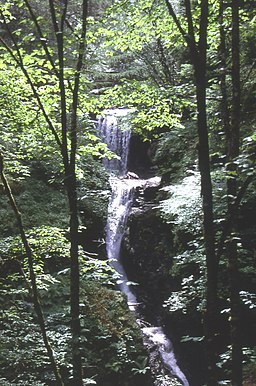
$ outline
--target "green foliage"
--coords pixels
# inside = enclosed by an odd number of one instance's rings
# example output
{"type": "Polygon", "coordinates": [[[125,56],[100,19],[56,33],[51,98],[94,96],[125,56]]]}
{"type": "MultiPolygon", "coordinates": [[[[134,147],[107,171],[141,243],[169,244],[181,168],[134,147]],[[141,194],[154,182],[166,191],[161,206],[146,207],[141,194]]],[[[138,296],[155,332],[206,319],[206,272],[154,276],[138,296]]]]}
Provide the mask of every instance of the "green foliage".
{"type": "Polygon", "coordinates": [[[176,291],[174,290],[163,305],[171,312],[181,311],[184,314],[188,314],[201,312],[205,306],[204,302],[205,294],[205,256],[202,241],[202,204],[200,194],[200,176],[198,172],[190,170],[189,175],[182,180],[180,184],[168,186],[161,189],[168,192],[168,197],[160,202],[159,207],[162,217],[168,222],[174,225],[173,229],[174,235],[174,246],[177,253],[173,258],[173,264],[170,273],[174,280],[178,280],[179,284],[176,291]]]}
{"type": "MultiPolygon", "coordinates": [[[[179,184],[167,186],[161,190],[168,192],[167,198],[161,200],[158,207],[163,218],[173,225],[172,232],[174,239],[174,253],[173,262],[170,274],[173,285],[172,291],[164,303],[164,307],[170,312],[172,318],[179,321],[183,320],[192,321],[198,320],[198,325],[194,330],[184,324],[184,331],[188,328],[187,335],[181,336],[181,342],[188,347],[195,346],[201,346],[204,341],[200,327],[200,323],[205,311],[206,266],[204,249],[202,244],[200,183],[198,172],[188,171],[189,176],[182,179],[179,184]]],[[[241,286],[240,296],[242,310],[246,313],[249,321],[255,306],[255,297],[250,288],[254,288],[255,280],[255,274],[253,274],[253,247],[247,244],[248,235],[245,226],[247,211],[255,205],[255,201],[250,199],[254,187],[254,183],[248,190],[244,198],[242,206],[239,210],[240,232],[238,243],[239,263],[239,271],[241,286]],[[243,206],[248,209],[244,211],[243,206]]],[[[217,242],[225,225],[226,193],[225,183],[227,176],[221,160],[220,165],[217,166],[212,174],[215,213],[215,228],[217,232],[217,242]]],[[[230,316],[229,284],[227,276],[227,261],[224,250],[220,262],[218,285],[219,308],[221,306],[221,327],[227,323],[230,316]]],[[[222,379],[218,383],[228,385],[231,372],[231,353],[223,339],[221,349],[226,352],[220,353],[220,359],[218,363],[222,379]]],[[[246,150],[244,154],[237,161],[239,168],[240,178],[239,182],[242,186],[247,177],[252,173],[254,159],[251,151],[246,150]]],[[[244,365],[245,370],[244,380],[254,380],[254,357],[253,350],[254,342],[249,341],[253,344],[244,351],[244,365]]],[[[252,147],[255,145],[249,140],[252,147]]]]}
{"type": "MultiPolygon", "coordinates": [[[[122,377],[133,378],[131,368],[135,367],[140,359],[139,355],[144,355],[140,335],[136,329],[135,322],[129,315],[127,309],[124,308],[124,301],[116,292],[107,290],[87,281],[87,285],[83,287],[82,294],[81,315],[83,351],[83,356],[86,360],[83,364],[86,373],[100,385],[112,379],[120,386],[122,377]]],[[[16,306],[5,311],[2,317],[1,362],[1,376],[10,383],[14,380],[19,384],[32,384],[50,385],[53,381],[48,361],[42,345],[40,334],[36,325],[27,310],[23,311],[16,306]],[[15,341],[15,350],[12,349],[15,341]]],[[[52,300],[59,300],[54,309],[47,306],[47,321],[48,335],[56,355],[57,360],[62,369],[65,378],[67,379],[70,367],[70,336],[68,308],[63,306],[63,292],[58,291],[61,287],[55,289],[55,296],[52,300]]],[[[61,283],[68,287],[68,281],[61,283]]],[[[42,296],[43,304],[45,304],[44,296],[42,296]]]]}
{"type": "Polygon", "coordinates": [[[29,175],[28,160],[39,159],[49,159],[49,153],[55,154],[56,148],[46,126],[45,122],[39,109],[32,97],[30,88],[20,69],[14,67],[14,63],[10,61],[6,55],[3,55],[0,62],[0,104],[1,112],[0,116],[1,132],[0,148],[4,152],[7,173],[11,173],[16,179],[20,179],[29,175]]]}
{"type": "Polygon", "coordinates": [[[131,117],[130,122],[135,132],[146,138],[148,137],[157,137],[161,131],[165,131],[169,128],[178,128],[182,129],[183,126],[180,120],[181,120],[182,112],[186,105],[187,101],[181,101],[181,97],[175,93],[174,88],[158,88],[145,82],[131,81],[123,83],[121,86],[115,86],[103,93],[98,103],[103,107],[104,106],[111,107],[116,105],[131,108],[131,117]]]}
{"type": "Polygon", "coordinates": [[[184,52],[184,44],[177,29],[163,4],[158,1],[143,1],[139,0],[133,3],[118,1],[107,9],[105,17],[96,24],[95,39],[94,45],[98,43],[100,56],[100,63],[97,67],[98,73],[94,76],[99,86],[95,93],[99,94],[97,105],[99,109],[116,106],[128,107],[133,109],[131,122],[134,130],[145,138],[152,138],[159,135],[159,133],[173,128],[183,128],[181,120],[185,109],[194,110],[194,88],[192,80],[191,66],[181,62],[184,52]]]}
{"type": "Polygon", "coordinates": [[[122,384],[123,377],[129,379],[137,366],[139,361],[145,361],[146,359],[141,338],[134,319],[125,306],[124,299],[122,295],[111,290],[106,290],[95,283],[93,286],[87,282],[82,293],[82,298],[84,302],[83,309],[83,328],[86,332],[87,342],[85,346],[87,362],[87,366],[96,366],[98,370],[98,375],[99,379],[105,379],[106,384],[111,379],[115,380],[116,384],[122,384]],[[105,365],[105,371],[100,367],[103,362],[105,365]],[[93,354],[88,352],[93,346],[93,354]],[[91,315],[90,319],[86,316],[91,315]]]}
{"type": "Polygon", "coordinates": [[[159,207],[164,217],[168,222],[172,222],[180,228],[185,230],[190,231],[194,234],[198,234],[201,230],[202,207],[202,203],[200,195],[200,177],[199,172],[191,170],[189,176],[184,178],[180,184],[172,185],[162,188],[162,190],[167,191],[170,198],[161,201],[159,207]]]}
{"type": "Polygon", "coordinates": [[[79,181],[79,199],[80,217],[83,225],[89,228],[95,225],[95,223],[101,224],[101,228],[105,224],[107,215],[108,200],[110,193],[110,189],[108,179],[108,174],[99,160],[95,159],[91,155],[87,155],[80,158],[79,163],[79,167],[82,172],[79,181]]]}
{"type": "MultiPolygon", "coordinates": [[[[11,180],[10,183],[14,196],[15,195],[23,217],[25,227],[27,228],[44,225],[51,225],[59,227],[63,227],[67,226],[68,221],[67,204],[65,195],[63,190],[57,188],[35,178],[27,178],[22,181],[16,180],[11,180]]],[[[0,225],[0,234],[4,236],[18,232],[16,222],[7,197],[1,194],[0,199],[1,204],[0,215],[1,220],[0,225]]]]}
{"type": "Polygon", "coordinates": [[[143,375],[147,373],[150,369],[150,368],[151,367],[147,366],[148,362],[148,358],[146,357],[139,357],[137,361],[135,361],[135,363],[136,367],[132,368],[132,372],[135,374],[141,374],[143,375]]]}
{"type": "MultiPolygon", "coordinates": [[[[243,356],[243,361],[245,368],[244,373],[244,377],[245,381],[254,382],[255,378],[255,360],[256,358],[255,353],[255,349],[256,348],[252,349],[248,347],[244,347],[242,348],[243,356]]],[[[221,353],[219,356],[219,360],[217,364],[219,368],[223,368],[226,370],[226,374],[230,374],[231,372],[231,346],[227,346],[226,351],[221,353]]],[[[230,385],[230,381],[228,380],[222,380],[219,384],[226,385],[230,385]]]]}
{"type": "MultiPolygon", "coordinates": [[[[109,191],[106,187],[107,176],[95,158],[102,158],[108,151],[95,135],[95,128],[90,119],[90,112],[98,112],[107,107],[119,106],[131,108],[131,120],[133,128],[142,138],[159,139],[155,159],[165,182],[176,181],[193,167],[196,149],[195,116],[195,91],[192,69],[185,45],[162,1],[143,0],[125,1],[119,0],[108,7],[108,1],[89,5],[93,13],[88,19],[87,50],[86,66],[82,70],[78,115],[78,153],[76,171],[79,182],[79,203],[81,224],[89,228],[103,229],[106,218],[109,191]],[[103,17],[101,7],[107,11],[103,17]]],[[[5,157],[7,174],[21,210],[34,254],[38,285],[47,316],[49,335],[67,380],[70,372],[70,353],[68,263],[69,246],[63,229],[67,228],[66,202],[62,191],[63,169],[58,148],[34,97],[26,78],[9,54],[1,49],[0,70],[0,120],[1,130],[0,147],[5,157]]],[[[121,297],[97,284],[112,285],[111,270],[106,263],[80,252],[82,286],[83,353],[87,359],[85,365],[86,385],[109,381],[118,386],[129,373],[144,375],[147,371],[147,361],[135,344],[134,325],[126,314],[121,297]],[[106,370],[102,370],[102,362],[106,363],[106,370]]],[[[222,99],[220,78],[225,70],[227,92],[231,96],[230,60],[224,69],[220,63],[219,46],[219,1],[211,0],[209,13],[207,73],[208,80],[207,105],[212,162],[218,157],[220,167],[213,172],[215,220],[217,236],[221,235],[226,209],[225,183],[227,178],[238,177],[240,187],[248,177],[255,175],[255,61],[255,11],[249,3],[240,6],[242,98],[243,105],[241,130],[242,150],[237,160],[238,172],[225,172],[223,168],[225,150],[223,119],[220,113],[222,99]]],[[[0,240],[1,272],[1,300],[6,303],[2,313],[3,337],[1,360],[1,383],[42,385],[53,383],[31,308],[31,302],[20,267],[28,278],[27,262],[18,237],[7,237],[17,231],[5,197],[1,197],[0,232],[5,238],[0,240]]],[[[159,207],[162,217],[173,226],[175,255],[170,275],[174,280],[174,290],[164,304],[169,310],[186,314],[201,314],[204,308],[205,270],[205,259],[202,245],[200,188],[197,173],[192,172],[180,185],[168,186],[164,189],[172,196],[161,200],[159,207]]],[[[1,2],[1,10],[20,50],[23,63],[47,114],[60,136],[61,126],[59,85],[54,66],[58,67],[56,56],[56,44],[46,3],[31,1],[41,26],[53,63],[46,57],[37,32],[22,0],[1,2]]],[[[81,27],[80,2],[69,1],[64,43],[64,74],[69,127],[69,115],[72,109],[72,89],[74,85],[74,66],[78,53],[78,37],[81,27]]],[[[254,250],[247,249],[239,239],[240,272],[242,280],[253,284],[254,250]]],[[[228,316],[226,256],[221,259],[220,286],[223,314],[228,316]]],[[[226,54],[230,58],[231,48],[229,32],[231,27],[231,8],[225,7],[223,24],[226,34],[226,54]]],[[[240,294],[245,308],[255,309],[255,298],[250,288],[243,288],[240,294]]],[[[199,7],[196,1],[192,6],[196,40],[199,39],[199,7]]],[[[175,7],[183,28],[187,31],[183,3],[175,7]]],[[[253,199],[255,185],[250,185],[242,205],[253,199]]],[[[185,337],[182,341],[199,341],[200,337],[185,337]]],[[[229,354],[225,353],[221,358],[221,364],[228,362],[229,354]]],[[[160,378],[159,385],[164,386],[166,380],[160,378]]],[[[13,48],[13,42],[9,38],[8,45],[13,48]]],[[[161,240],[161,254],[165,246],[161,240]]]]}
{"type": "MultiPolygon", "coordinates": [[[[0,117],[0,122],[3,128],[3,134],[0,141],[0,147],[4,154],[6,162],[6,172],[18,179],[28,176],[30,172],[28,163],[32,161],[45,163],[48,167],[52,166],[51,179],[63,176],[63,167],[61,159],[61,150],[56,143],[56,135],[62,140],[61,102],[59,80],[57,73],[58,63],[56,56],[56,44],[48,6],[37,4],[37,1],[31,1],[31,7],[39,23],[41,30],[40,34],[36,29],[25,3],[15,0],[6,7],[3,18],[5,31],[12,44],[0,47],[2,55],[0,63],[1,72],[0,79],[1,112],[0,117]],[[53,131],[49,126],[54,127],[53,131]]],[[[65,96],[68,139],[67,144],[69,151],[71,144],[70,133],[74,83],[75,79],[75,65],[78,55],[79,36],[81,29],[80,4],[70,2],[67,17],[67,26],[65,25],[64,54],[64,85],[65,89],[63,97],[65,96]]],[[[88,153],[96,157],[102,157],[107,151],[106,147],[95,135],[95,130],[90,121],[89,115],[94,109],[94,97],[88,94],[89,82],[85,71],[80,78],[81,87],[78,102],[77,120],[78,124],[78,159],[88,153]]],[[[88,18],[88,30],[93,25],[92,18],[88,18]]],[[[82,172],[77,163],[77,174],[79,179],[82,172]]]]}
{"type": "MultiPolygon", "coordinates": [[[[116,385],[122,385],[123,376],[132,381],[133,377],[142,376],[146,371],[142,365],[145,358],[141,337],[133,317],[128,310],[123,296],[114,290],[106,289],[102,284],[113,286],[112,271],[107,262],[87,257],[81,249],[80,254],[81,276],[81,314],[83,367],[88,377],[86,383],[102,385],[106,382],[114,381],[116,385]],[[133,373],[141,362],[142,372],[133,373]]],[[[1,308],[1,350],[0,359],[1,367],[0,376],[7,385],[12,383],[28,385],[32,383],[36,385],[52,385],[54,381],[52,375],[33,310],[31,299],[26,287],[26,281],[19,267],[23,267],[23,272],[27,277],[27,262],[19,237],[9,237],[1,241],[0,249],[1,261],[1,290],[0,294],[1,308]]],[[[34,254],[34,268],[37,275],[37,282],[41,300],[45,315],[48,335],[56,356],[57,361],[67,382],[70,375],[71,365],[71,341],[69,303],[70,290],[69,283],[69,244],[64,231],[60,229],[51,227],[32,228],[28,234],[28,238],[34,254]]]]}
{"type": "Polygon", "coordinates": [[[181,254],[174,257],[173,267],[171,273],[171,274],[176,280],[179,279],[180,283],[178,291],[173,291],[168,299],[164,302],[164,306],[171,312],[181,311],[184,314],[192,314],[201,313],[205,307],[205,286],[206,282],[205,273],[206,268],[205,263],[205,256],[201,247],[194,250],[192,249],[188,250],[181,254]]]}
{"type": "Polygon", "coordinates": [[[8,309],[2,309],[0,322],[1,324],[1,351],[0,349],[1,376],[6,385],[14,384],[19,385],[29,385],[34,384],[39,386],[49,384],[52,382],[50,367],[43,345],[40,333],[35,322],[29,314],[27,308],[17,302],[8,309]]]}

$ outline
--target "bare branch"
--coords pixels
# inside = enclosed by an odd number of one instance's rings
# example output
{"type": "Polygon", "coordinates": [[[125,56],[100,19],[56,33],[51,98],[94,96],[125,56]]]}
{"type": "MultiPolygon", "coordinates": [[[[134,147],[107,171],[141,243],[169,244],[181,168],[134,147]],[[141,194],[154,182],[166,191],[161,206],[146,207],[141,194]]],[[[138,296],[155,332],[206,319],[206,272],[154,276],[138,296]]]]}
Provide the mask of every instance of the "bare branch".
{"type": "Polygon", "coordinates": [[[64,29],[64,24],[66,19],[67,9],[68,4],[68,0],[64,0],[64,4],[62,12],[60,26],[60,30],[63,31],[64,29]]]}

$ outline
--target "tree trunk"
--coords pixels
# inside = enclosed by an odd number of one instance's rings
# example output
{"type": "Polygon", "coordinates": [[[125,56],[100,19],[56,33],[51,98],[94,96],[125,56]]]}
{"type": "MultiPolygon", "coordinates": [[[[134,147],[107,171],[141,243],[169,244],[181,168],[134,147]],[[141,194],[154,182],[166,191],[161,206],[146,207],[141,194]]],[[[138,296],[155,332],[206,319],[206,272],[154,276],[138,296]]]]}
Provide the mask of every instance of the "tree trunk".
{"type": "Polygon", "coordinates": [[[206,74],[205,69],[207,64],[198,60],[195,66],[195,74],[197,98],[198,120],[199,157],[199,168],[201,176],[201,188],[203,204],[203,221],[204,239],[206,258],[206,269],[207,273],[206,290],[206,309],[204,319],[207,359],[207,386],[216,386],[217,383],[216,358],[217,347],[216,342],[217,308],[217,273],[218,269],[216,261],[215,246],[214,224],[213,219],[213,209],[212,186],[210,170],[210,162],[207,123],[206,104],[206,74]]]}
{"type": "Polygon", "coordinates": [[[5,176],[4,172],[3,157],[0,152],[0,175],[12,208],[14,212],[22,241],[24,247],[27,255],[30,277],[30,283],[29,287],[31,294],[35,311],[38,319],[38,323],[40,327],[43,340],[55,377],[56,381],[56,386],[64,386],[61,374],[55,359],[53,350],[50,343],[48,339],[44,316],[39,297],[34,268],[33,258],[33,254],[26,235],[23,224],[22,217],[12,193],[8,182],[5,176]]]}
{"type": "Polygon", "coordinates": [[[66,186],[68,197],[70,216],[70,244],[71,242],[70,251],[71,262],[70,265],[70,305],[71,321],[72,343],[72,353],[73,375],[73,386],[83,386],[82,377],[82,362],[81,357],[80,336],[81,332],[80,319],[80,309],[79,305],[80,301],[80,279],[79,272],[78,249],[78,219],[77,196],[76,177],[74,171],[66,180],[66,186]]]}
{"type": "Polygon", "coordinates": [[[80,282],[79,267],[78,244],[78,229],[79,223],[78,218],[77,195],[76,162],[77,138],[77,114],[78,96],[80,75],[85,45],[86,23],[88,4],[88,0],[83,0],[82,29],[77,64],[75,72],[74,83],[72,107],[71,122],[70,127],[68,127],[65,80],[64,73],[64,46],[63,42],[64,26],[67,9],[67,0],[63,2],[62,13],[58,21],[54,1],[49,0],[49,3],[53,26],[55,32],[58,51],[59,69],[59,81],[60,99],[61,115],[62,143],[61,150],[65,173],[65,186],[67,191],[70,216],[70,309],[71,319],[73,375],[72,384],[75,386],[83,386],[82,363],[80,341],[81,332],[80,317],[80,282]],[[70,153],[68,146],[68,135],[70,140],[70,153]]]}
{"type": "Polygon", "coordinates": [[[240,323],[240,307],[239,284],[238,252],[237,249],[237,208],[234,204],[237,194],[237,166],[234,161],[238,157],[240,148],[239,140],[240,130],[240,48],[239,25],[239,0],[232,0],[232,103],[231,126],[230,134],[227,138],[228,157],[227,174],[228,215],[233,218],[227,245],[227,254],[229,270],[230,284],[231,322],[230,320],[231,330],[232,362],[232,386],[242,386],[242,355],[240,323]]]}
{"type": "MultiPolygon", "coordinates": [[[[192,16],[187,15],[188,21],[188,30],[193,32],[192,44],[189,44],[191,57],[194,68],[197,103],[197,122],[199,146],[198,150],[199,164],[199,169],[201,177],[201,191],[203,203],[203,222],[204,240],[206,259],[206,309],[204,317],[204,322],[207,362],[207,386],[216,386],[217,382],[217,368],[216,364],[217,346],[217,327],[218,323],[217,300],[217,286],[218,266],[216,258],[214,221],[213,210],[213,199],[211,175],[210,160],[209,137],[208,131],[206,98],[207,82],[206,74],[207,52],[208,2],[207,0],[201,0],[200,33],[199,43],[195,46],[195,40],[192,23],[192,16]]],[[[187,12],[191,12],[189,6],[186,6],[187,12]]],[[[189,4],[189,0],[185,1],[189,4]]]]}
{"type": "Polygon", "coordinates": [[[207,120],[206,93],[207,84],[206,75],[207,39],[208,17],[209,0],[201,0],[200,6],[201,10],[200,17],[200,25],[199,42],[196,41],[190,0],[184,0],[186,14],[187,32],[182,26],[174,10],[170,0],[165,0],[169,13],[172,17],[177,27],[187,44],[194,69],[194,73],[196,89],[197,109],[197,122],[199,146],[198,147],[199,167],[201,178],[201,188],[203,203],[203,224],[207,279],[206,282],[206,309],[204,317],[204,322],[208,372],[207,381],[208,386],[217,386],[217,372],[216,361],[217,345],[216,340],[217,336],[216,332],[217,316],[217,283],[218,265],[216,257],[215,244],[215,238],[213,212],[213,204],[211,174],[210,165],[209,144],[207,120]]]}
{"type": "Polygon", "coordinates": [[[78,217],[77,194],[76,162],[77,142],[77,112],[79,96],[80,75],[83,63],[83,57],[85,49],[86,27],[88,11],[88,0],[83,0],[82,7],[82,27],[79,44],[79,52],[77,60],[74,81],[72,104],[70,135],[71,148],[70,151],[70,176],[66,174],[66,184],[68,195],[70,214],[71,263],[70,282],[70,297],[71,319],[72,341],[72,347],[73,377],[74,386],[83,386],[83,377],[81,351],[80,340],[81,331],[80,318],[80,277],[79,273],[78,238],[78,230],[79,224],[78,217]]]}
{"type": "Polygon", "coordinates": [[[58,131],[54,126],[46,110],[42,100],[23,62],[22,51],[16,41],[14,35],[10,29],[8,24],[2,11],[0,11],[6,29],[15,49],[10,48],[6,42],[0,36],[0,41],[16,63],[22,70],[31,88],[39,106],[60,149],[65,173],[64,177],[64,181],[67,192],[70,215],[70,287],[70,302],[72,345],[73,377],[72,384],[75,386],[83,386],[83,381],[80,339],[80,312],[79,308],[80,298],[79,268],[78,249],[78,228],[79,224],[78,219],[77,194],[76,163],[77,141],[77,112],[79,97],[79,87],[85,47],[86,33],[86,28],[88,9],[88,0],[82,0],[82,15],[81,32],[78,41],[78,52],[72,92],[72,106],[67,106],[66,89],[66,81],[71,89],[71,82],[65,78],[65,62],[64,29],[68,4],[68,0],[63,0],[60,8],[54,0],[49,0],[49,7],[52,23],[56,38],[58,62],[48,48],[39,20],[34,12],[30,0],[25,0],[25,3],[40,39],[41,44],[47,59],[50,62],[59,83],[60,106],[61,138],[59,137],[58,131]],[[71,124],[68,123],[68,115],[71,111],[71,124]],[[69,111],[68,107],[72,107],[69,111]]]}
{"type": "MultiPolygon", "coordinates": [[[[226,80],[227,68],[227,56],[228,54],[226,44],[226,30],[224,26],[224,14],[223,16],[224,8],[224,0],[220,0],[219,17],[219,26],[220,38],[219,51],[218,49],[220,64],[219,62],[220,80],[220,87],[221,95],[220,110],[222,125],[226,138],[230,136],[230,113],[228,99],[227,84],[226,80]]],[[[228,146],[226,140],[226,145],[224,150],[224,154],[227,155],[228,151],[228,146]]]]}

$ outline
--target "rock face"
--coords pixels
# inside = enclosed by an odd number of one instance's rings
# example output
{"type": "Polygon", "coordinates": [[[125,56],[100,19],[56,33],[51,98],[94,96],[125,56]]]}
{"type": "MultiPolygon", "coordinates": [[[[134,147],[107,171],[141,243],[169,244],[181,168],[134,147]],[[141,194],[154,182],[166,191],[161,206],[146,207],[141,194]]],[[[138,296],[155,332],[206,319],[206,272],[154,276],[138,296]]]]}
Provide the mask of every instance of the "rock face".
{"type": "Polygon", "coordinates": [[[186,378],[177,365],[177,362],[174,353],[172,344],[166,335],[161,327],[146,327],[142,328],[144,344],[148,349],[149,353],[149,360],[153,378],[154,378],[154,386],[189,386],[188,382],[186,378]]]}
{"type": "Polygon", "coordinates": [[[142,141],[140,137],[136,135],[132,135],[130,139],[129,147],[128,166],[128,170],[130,170],[140,175],[141,176],[148,175],[148,173],[152,165],[151,148],[152,147],[150,142],[148,141],[142,141]]]}
{"type": "Polygon", "coordinates": [[[188,382],[180,369],[180,362],[176,367],[176,359],[172,347],[166,347],[171,343],[165,334],[167,333],[173,342],[173,332],[170,327],[169,334],[166,329],[158,326],[164,326],[167,321],[168,316],[163,304],[171,292],[173,284],[171,278],[170,271],[172,267],[172,258],[174,251],[172,229],[172,225],[166,223],[161,217],[159,212],[156,208],[156,198],[159,187],[150,185],[139,191],[133,207],[129,216],[122,244],[122,261],[128,277],[130,281],[136,283],[134,287],[137,300],[140,305],[137,309],[138,313],[142,318],[144,322],[148,322],[142,330],[144,335],[144,342],[148,348],[151,368],[153,377],[155,376],[155,385],[158,385],[158,376],[161,380],[158,386],[171,385],[188,385],[188,382]],[[172,363],[172,368],[161,364],[160,356],[162,359],[162,363],[172,363]],[[171,373],[176,378],[169,378],[171,373]],[[156,342],[157,337],[161,340],[156,342]]]}
{"type": "MultiPolygon", "coordinates": [[[[186,315],[180,314],[171,315],[163,305],[164,301],[170,296],[171,292],[176,288],[177,284],[171,274],[173,262],[173,258],[177,253],[177,248],[174,229],[172,224],[166,223],[161,217],[157,207],[157,196],[159,187],[146,188],[146,189],[138,195],[128,219],[127,226],[122,245],[122,252],[123,264],[130,280],[138,284],[135,287],[136,295],[138,302],[142,304],[139,310],[143,316],[151,325],[164,326],[164,331],[171,340],[174,345],[176,359],[182,358],[182,363],[179,363],[181,370],[185,372],[191,386],[197,386],[203,383],[193,383],[191,379],[192,370],[188,363],[192,362],[195,368],[195,372],[200,374],[201,370],[197,365],[203,362],[203,358],[198,354],[203,350],[199,347],[194,351],[194,346],[190,347],[186,346],[185,352],[180,342],[181,335],[191,334],[191,328],[196,331],[198,323],[191,324],[191,318],[187,319],[186,315]],[[193,356],[197,366],[193,361],[193,356]]],[[[152,361],[157,363],[157,358],[152,354],[152,361]]],[[[149,344],[153,344],[149,339],[149,344]]]]}
{"type": "Polygon", "coordinates": [[[155,207],[154,200],[157,189],[156,187],[147,187],[142,193],[150,200],[146,200],[140,194],[138,197],[128,219],[127,226],[122,245],[122,258],[125,269],[130,280],[138,284],[136,290],[138,301],[143,303],[143,313],[152,324],[158,322],[161,317],[163,311],[162,304],[166,297],[166,293],[170,293],[170,286],[171,286],[169,273],[172,263],[172,251],[173,243],[171,230],[171,226],[162,220],[155,207]]]}

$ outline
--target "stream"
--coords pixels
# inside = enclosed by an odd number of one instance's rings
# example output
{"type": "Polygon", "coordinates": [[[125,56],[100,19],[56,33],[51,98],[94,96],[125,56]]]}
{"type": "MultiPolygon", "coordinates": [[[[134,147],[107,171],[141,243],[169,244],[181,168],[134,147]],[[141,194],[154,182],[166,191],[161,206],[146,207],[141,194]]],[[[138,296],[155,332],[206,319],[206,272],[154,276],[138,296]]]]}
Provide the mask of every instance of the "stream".
{"type": "Polygon", "coordinates": [[[118,289],[126,295],[128,307],[135,315],[138,324],[143,334],[145,346],[152,350],[152,346],[157,351],[163,365],[165,377],[170,376],[165,385],[170,385],[171,379],[175,378],[180,381],[183,386],[190,386],[186,377],[178,366],[171,341],[167,337],[164,332],[162,326],[152,326],[139,315],[138,309],[139,304],[136,297],[135,287],[129,280],[122,264],[120,253],[122,240],[125,230],[127,220],[135,198],[136,190],[159,186],[161,181],[160,177],[155,177],[147,179],[141,179],[133,173],[127,173],[127,164],[129,148],[129,142],[131,134],[130,129],[121,130],[119,127],[119,120],[126,117],[128,111],[125,109],[116,109],[105,112],[105,117],[101,117],[98,126],[98,134],[107,145],[109,149],[117,154],[118,158],[104,159],[104,165],[110,172],[110,183],[112,190],[112,194],[109,202],[108,213],[108,218],[106,232],[106,247],[109,263],[115,270],[117,277],[116,281],[118,289]]]}

